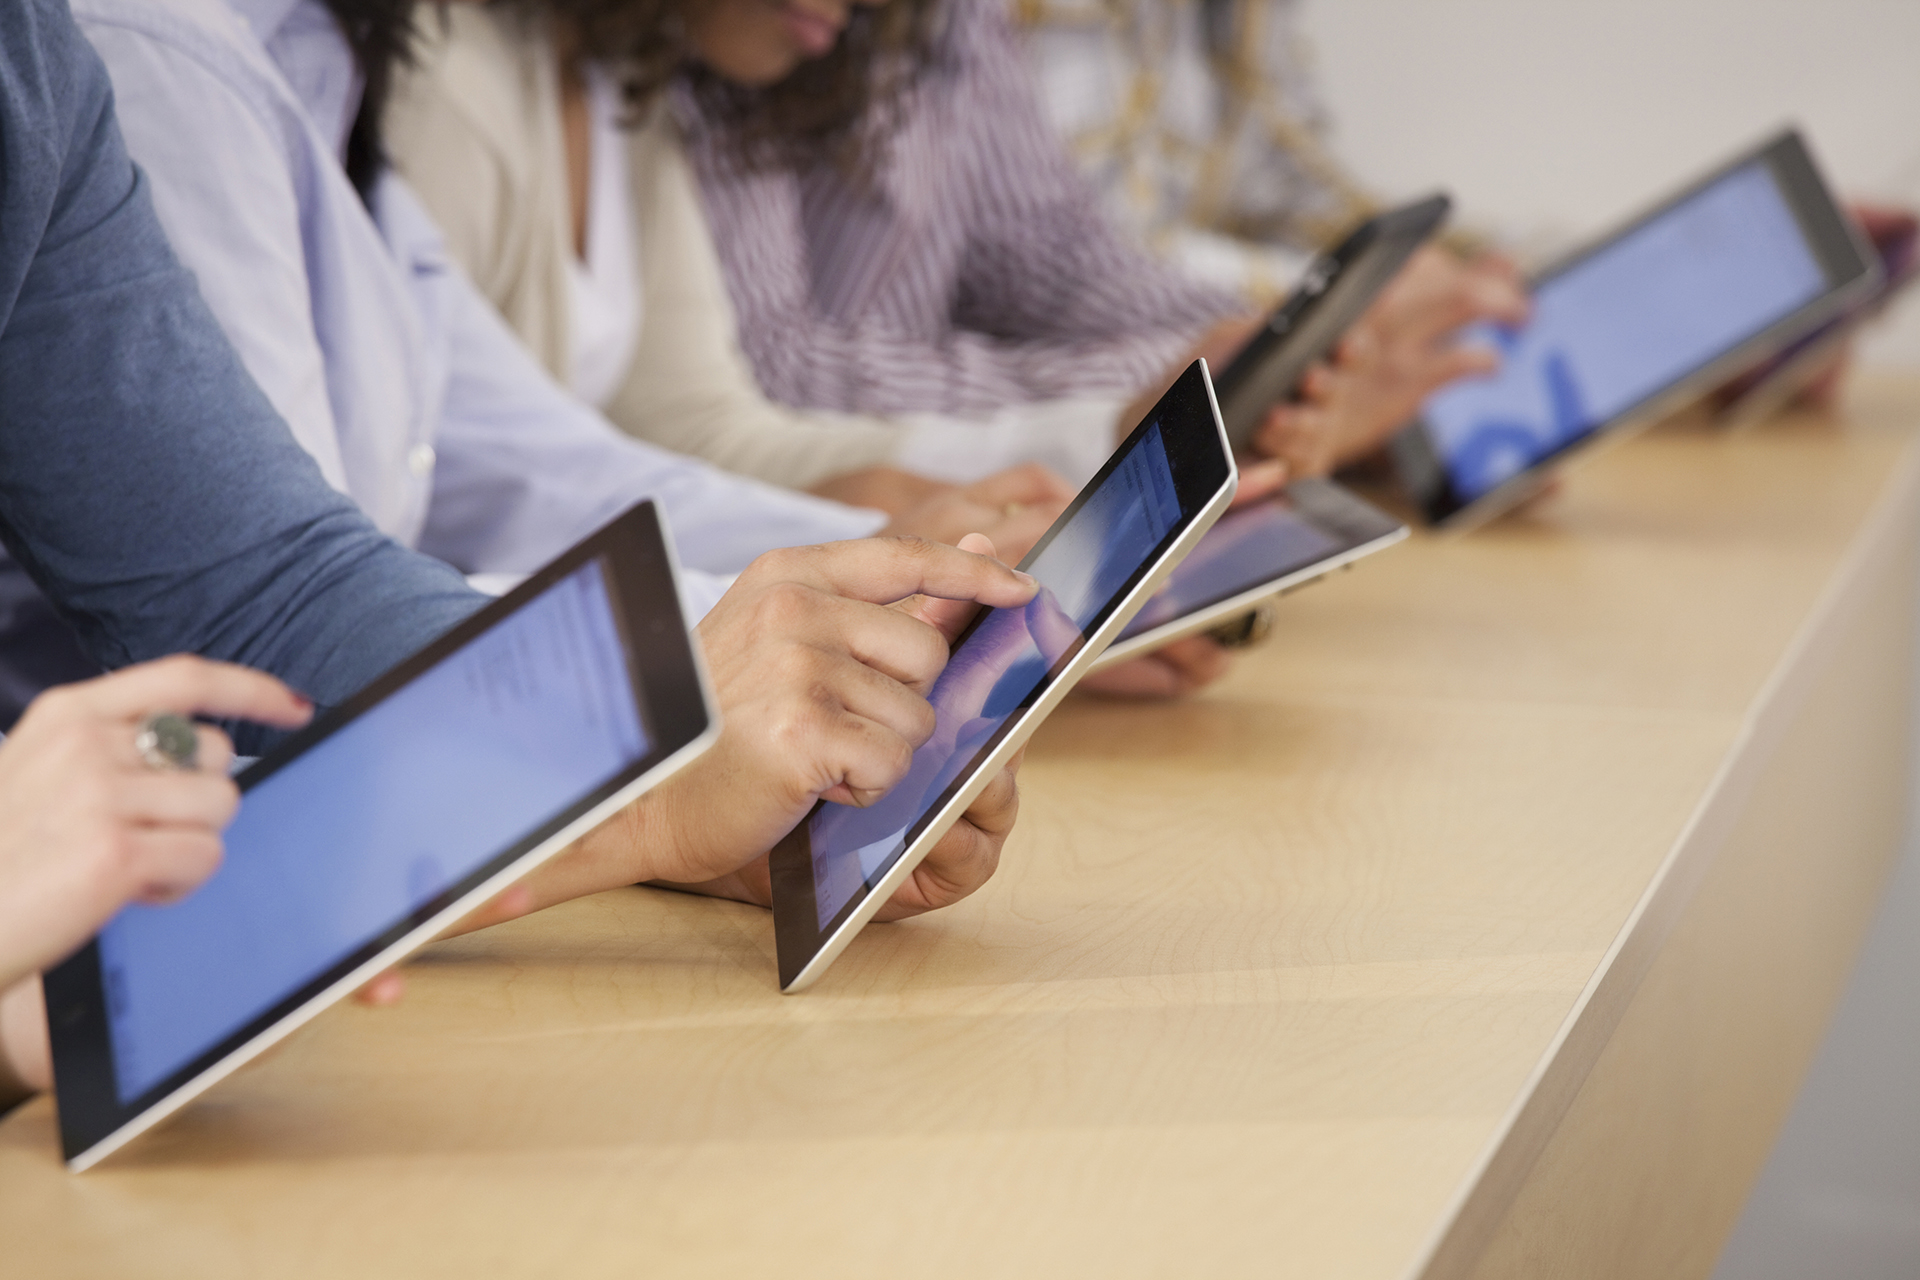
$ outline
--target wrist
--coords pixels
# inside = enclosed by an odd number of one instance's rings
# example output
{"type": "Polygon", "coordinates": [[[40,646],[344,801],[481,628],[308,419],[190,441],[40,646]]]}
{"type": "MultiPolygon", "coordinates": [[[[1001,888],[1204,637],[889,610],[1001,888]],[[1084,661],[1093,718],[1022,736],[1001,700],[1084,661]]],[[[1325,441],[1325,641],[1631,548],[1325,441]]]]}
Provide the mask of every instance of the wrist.
{"type": "Polygon", "coordinates": [[[12,1063],[7,1047],[4,1034],[0,1032],[0,1115],[4,1115],[16,1105],[34,1095],[37,1091],[28,1086],[12,1063]]]}
{"type": "Polygon", "coordinates": [[[771,905],[770,876],[767,857],[762,856],[741,870],[716,879],[697,883],[656,880],[645,882],[653,887],[731,900],[769,909],[771,905]]]}
{"type": "Polygon", "coordinates": [[[715,877],[710,871],[734,860],[712,846],[698,790],[689,797],[677,778],[642,798],[601,829],[613,847],[606,852],[618,863],[605,872],[606,885],[646,883],[763,903],[767,902],[765,858],[715,877]],[[753,869],[760,866],[758,898],[753,869]]]}
{"type": "Polygon", "coordinates": [[[34,975],[0,992],[0,1114],[19,1102],[51,1087],[50,1053],[39,979],[34,975]]]}
{"type": "Polygon", "coordinates": [[[771,906],[770,872],[762,838],[738,829],[737,815],[714,803],[713,788],[699,782],[700,764],[669,781],[631,805],[588,838],[594,875],[602,882],[580,890],[586,892],[617,885],[643,884],[731,899],[763,907],[771,906]]]}

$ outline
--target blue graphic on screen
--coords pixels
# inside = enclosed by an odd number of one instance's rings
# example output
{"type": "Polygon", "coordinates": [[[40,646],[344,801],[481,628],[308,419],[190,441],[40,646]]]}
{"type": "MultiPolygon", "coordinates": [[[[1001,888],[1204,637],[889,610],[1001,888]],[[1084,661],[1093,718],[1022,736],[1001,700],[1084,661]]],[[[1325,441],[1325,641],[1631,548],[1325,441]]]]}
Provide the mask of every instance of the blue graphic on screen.
{"type": "Polygon", "coordinates": [[[877,882],[904,851],[918,821],[936,810],[1008,718],[1040,693],[1049,672],[1078,649],[1097,618],[1104,615],[1181,518],[1180,505],[1158,424],[1150,428],[1028,568],[1042,589],[1024,609],[992,609],[953,654],[928,696],[936,712],[936,730],[914,754],[908,774],[877,803],[865,809],[823,804],[810,819],[808,831],[820,928],[824,930],[863,886],[877,882]]]}
{"type": "Polygon", "coordinates": [[[1230,513],[1220,519],[1170,577],[1166,587],[1153,597],[1124,629],[1120,639],[1132,637],[1312,565],[1341,549],[1342,543],[1298,515],[1283,497],[1230,513]]]}
{"type": "Polygon", "coordinates": [[[596,561],[579,570],[252,789],[225,835],[225,860],[209,882],[179,904],[125,908],[98,937],[119,1094],[125,1104],[188,1063],[532,833],[646,755],[648,746],[601,565],[596,561]]]}
{"type": "Polygon", "coordinates": [[[1768,166],[1758,162],[1735,172],[1538,287],[1528,323],[1517,332],[1479,325],[1466,339],[1496,347],[1502,366],[1492,377],[1462,380],[1427,400],[1424,418],[1461,500],[1477,498],[1550,453],[1637,405],[1819,296],[1827,284],[1768,166]]]}

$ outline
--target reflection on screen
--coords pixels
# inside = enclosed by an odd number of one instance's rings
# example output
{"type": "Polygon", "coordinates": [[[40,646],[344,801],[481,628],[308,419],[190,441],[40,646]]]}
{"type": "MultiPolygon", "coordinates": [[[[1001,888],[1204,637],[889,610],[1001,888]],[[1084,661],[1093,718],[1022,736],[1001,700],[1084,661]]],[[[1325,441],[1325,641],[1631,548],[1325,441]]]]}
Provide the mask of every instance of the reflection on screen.
{"type": "Polygon", "coordinates": [[[1495,376],[1458,382],[1428,400],[1424,417],[1459,496],[1465,501],[1481,495],[1553,451],[1638,404],[1819,296],[1826,282],[1768,165],[1755,161],[1539,286],[1530,322],[1518,332],[1482,326],[1468,339],[1497,347],[1503,364],[1495,376]]]}
{"type": "Polygon", "coordinates": [[[1173,573],[1164,589],[1153,597],[1126,627],[1120,638],[1132,637],[1314,564],[1343,549],[1342,542],[1300,516],[1283,497],[1224,515],[1173,573]]]}
{"type": "Polygon", "coordinates": [[[167,907],[129,906],[99,937],[119,1096],[124,1104],[184,1066],[645,756],[648,748],[602,568],[597,560],[582,568],[246,793],[239,814],[225,836],[225,860],[217,873],[191,897],[167,907]]]}
{"type": "Polygon", "coordinates": [[[865,809],[823,804],[811,818],[808,831],[820,928],[824,930],[863,886],[875,883],[904,851],[917,823],[939,806],[1013,713],[1032,702],[1047,682],[1048,673],[1073,654],[1180,520],[1180,505],[1158,424],[1152,426],[1028,567],[1042,589],[1024,609],[991,609],[954,653],[928,696],[937,716],[933,736],[915,752],[908,774],[877,803],[865,809]]]}

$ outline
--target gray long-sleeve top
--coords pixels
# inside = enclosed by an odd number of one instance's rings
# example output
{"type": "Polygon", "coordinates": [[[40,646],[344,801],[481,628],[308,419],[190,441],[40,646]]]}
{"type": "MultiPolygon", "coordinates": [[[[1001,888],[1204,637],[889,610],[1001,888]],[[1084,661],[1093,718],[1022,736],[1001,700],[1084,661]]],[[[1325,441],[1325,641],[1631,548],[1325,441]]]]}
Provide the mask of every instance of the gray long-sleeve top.
{"type": "Polygon", "coordinates": [[[483,603],[449,567],[392,543],[329,486],[243,368],[168,244],[115,123],[108,77],[61,0],[16,0],[0,8],[0,539],[61,610],[92,655],[109,668],[181,651],[242,663],[274,673],[322,704],[338,701],[483,603]]]}

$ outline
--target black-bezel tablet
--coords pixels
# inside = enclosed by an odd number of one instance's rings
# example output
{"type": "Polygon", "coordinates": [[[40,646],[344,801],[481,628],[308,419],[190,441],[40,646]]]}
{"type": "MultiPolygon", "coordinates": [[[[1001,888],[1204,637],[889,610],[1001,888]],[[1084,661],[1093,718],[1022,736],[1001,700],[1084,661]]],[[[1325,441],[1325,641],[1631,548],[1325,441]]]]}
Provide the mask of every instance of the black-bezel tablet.
{"type": "Polygon", "coordinates": [[[1836,358],[1842,347],[1862,325],[1876,317],[1920,276],[1920,223],[1909,216],[1888,226],[1862,228],[1881,266],[1880,281],[1873,290],[1863,293],[1812,332],[1798,338],[1713,391],[1708,400],[1717,421],[1728,428],[1757,421],[1785,407],[1836,358]]]}
{"type": "Polygon", "coordinates": [[[62,1144],[70,1168],[83,1169],[118,1148],[352,989],[360,980],[431,938],[434,932],[590,828],[707,744],[717,728],[703,669],[680,608],[674,558],[654,503],[637,505],[319,718],[237,776],[243,795],[298,762],[302,756],[590,562],[600,563],[623,647],[648,752],[409,913],[392,921],[238,1029],[126,1103],[118,1095],[98,940],[44,975],[62,1144]]]}
{"type": "Polygon", "coordinates": [[[1445,222],[1452,204],[1445,194],[1435,194],[1369,218],[1331,250],[1313,259],[1298,284],[1217,378],[1217,393],[1228,437],[1237,452],[1250,453],[1253,435],[1271,407],[1294,396],[1307,370],[1330,353],[1340,339],[1414,254],[1445,222]]]}
{"type": "Polygon", "coordinates": [[[1180,567],[1173,572],[1161,594],[1148,601],[1096,663],[1096,670],[1133,658],[1232,618],[1270,597],[1295,589],[1407,538],[1408,527],[1330,479],[1310,478],[1294,481],[1271,499],[1230,511],[1219,520],[1180,567]],[[1273,509],[1323,541],[1309,549],[1272,556],[1255,551],[1223,553],[1238,557],[1229,580],[1206,561],[1211,550],[1216,557],[1237,537],[1236,526],[1271,515],[1273,509]],[[1163,601],[1194,593],[1182,583],[1204,565],[1213,583],[1172,616],[1156,616],[1163,601]]]}
{"type": "Polygon", "coordinates": [[[1531,282],[1536,290],[1697,196],[1734,173],[1756,163],[1766,164],[1827,283],[1820,295],[1585,431],[1554,446],[1507,480],[1478,496],[1459,493],[1424,420],[1417,420],[1396,437],[1391,448],[1407,494],[1429,522],[1460,527],[1479,522],[1525,499],[1567,456],[1647,422],[1818,326],[1876,283],[1878,262],[1827,187],[1807,146],[1797,131],[1789,128],[1729,160],[1631,220],[1538,273],[1531,282]]]}
{"type": "MultiPolygon", "coordinates": [[[[771,879],[780,985],[786,991],[797,991],[818,977],[865,920],[869,919],[1008,757],[1088,668],[1156,586],[1199,540],[1230,501],[1238,477],[1219,420],[1204,363],[1195,361],[1121,445],[1020,564],[1023,569],[1033,565],[1158,425],[1180,511],[1167,533],[1091,617],[1078,643],[1067,648],[1033,689],[975,753],[949,786],[908,825],[891,860],[866,881],[823,928],[815,896],[815,869],[810,842],[811,814],[777,845],[771,857],[771,879]]],[[[995,611],[983,610],[953,643],[956,655],[995,611]]]]}

